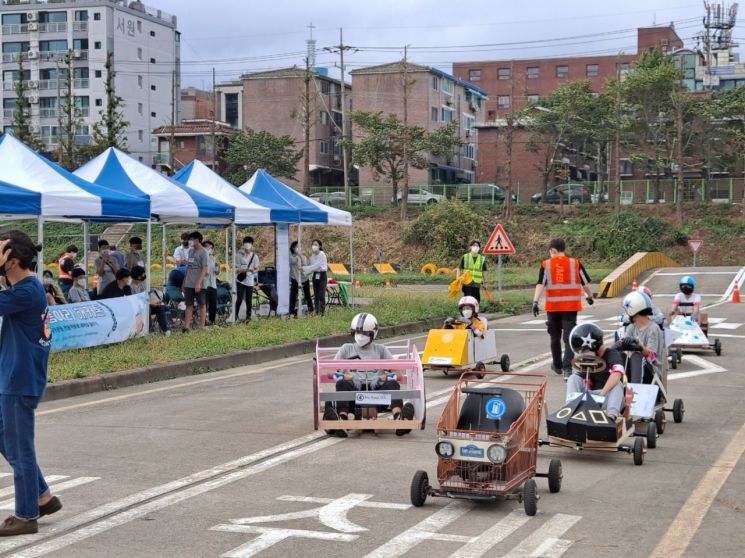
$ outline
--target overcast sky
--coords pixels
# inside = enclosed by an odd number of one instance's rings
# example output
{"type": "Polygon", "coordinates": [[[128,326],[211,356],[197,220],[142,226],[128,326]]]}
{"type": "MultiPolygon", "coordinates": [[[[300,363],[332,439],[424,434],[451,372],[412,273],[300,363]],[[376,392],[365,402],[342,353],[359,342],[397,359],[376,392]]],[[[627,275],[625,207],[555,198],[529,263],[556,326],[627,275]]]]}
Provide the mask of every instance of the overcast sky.
{"type": "Polygon", "coordinates": [[[679,34],[689,46],[695,46],[695,36],[701,29],[704,2],[689,0],[626,0],[622,2],[590,0],[281,0],[146,0],[146,4],[177,15],[182,38],[183,84],[210,88],[212,67],[216,67],[218,82],[234,78],[243,72],[303,65],[310,23],[315,26],[313,34],[318,46],[317,66],[332,66],[339,58],[322,51],[323,47],[339,44],[339,28],[344,28],[344,43],[361,49],[347,56],[348,69],[393,61],[402,58],[403,44],[411,45],[410,60],[450,71],[452,61],[511,59],[568,55],[614,54],[620,51],[635,53],[637,27],[674,22],[679,34]]]}

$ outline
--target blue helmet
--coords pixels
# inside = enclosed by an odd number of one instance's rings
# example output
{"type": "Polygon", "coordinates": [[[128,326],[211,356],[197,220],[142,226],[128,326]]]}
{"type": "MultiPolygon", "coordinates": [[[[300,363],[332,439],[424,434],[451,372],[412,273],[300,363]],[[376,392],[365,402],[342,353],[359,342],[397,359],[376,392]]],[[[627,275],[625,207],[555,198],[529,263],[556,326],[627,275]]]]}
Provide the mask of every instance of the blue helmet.
{"type": "Polygon", "coordinates": [[[686,285],[688,285],[694,288],[696,287],[696,283],[693,277],[687,275],[683,277],[682,277],[679,282],[679,286],[686,285]]]}

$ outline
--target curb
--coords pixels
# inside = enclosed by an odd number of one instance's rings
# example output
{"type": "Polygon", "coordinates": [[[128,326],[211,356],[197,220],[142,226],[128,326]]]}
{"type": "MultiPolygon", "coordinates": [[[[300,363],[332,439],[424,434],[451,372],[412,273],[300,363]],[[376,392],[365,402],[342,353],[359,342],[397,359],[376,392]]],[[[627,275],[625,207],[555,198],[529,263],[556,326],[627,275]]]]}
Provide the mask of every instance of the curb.
{"type": "MultiPolygon", "coordinates": [[[[77,379],[65,380],[47,385],[43,400],[46,402],[88,394],[216,371],[243,366],[260,364],[280,359],[314,352],[318,340],[321,344],[340,345],[349,341],[349,334],[340,334],[312,340],[308,340],[291,343],[285,345],[268,347],[202,358],[116,372],[94,377],[77,379]]],[[[431,318],[433,319],[405,323],[379,328],[379,338],[388,338],[426,331],[442,324],[444,318],[431,318]]],[[[507,316],[507,314],[486,314],[487,319],[492,320],[507,316]]]]}

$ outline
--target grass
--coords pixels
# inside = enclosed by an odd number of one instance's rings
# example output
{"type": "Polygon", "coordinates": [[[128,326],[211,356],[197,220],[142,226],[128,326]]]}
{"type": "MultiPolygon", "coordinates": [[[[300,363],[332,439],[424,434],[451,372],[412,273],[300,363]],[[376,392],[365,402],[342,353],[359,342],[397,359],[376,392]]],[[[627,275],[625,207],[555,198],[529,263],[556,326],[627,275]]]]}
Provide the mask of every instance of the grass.
{"type": "MultiPolygon", "coordinates": [[[[218,355],[283,344],[347,332],[352,318],[359,308],[332,308],[325,317],[308,317],[296,320],[267,319],[245,324],[192,332],[188,335],[156,336],[135,339],[119,344],[52,354],[49,367],[49,382],[100,375],[122,370],[218,355]]],[[[442,294],[429,294],[369,287],[357,291],[358,296],[376,298],[376,303],[364,309],[374,313],[382,326],[446,316],[454,313],[455,302],[442,294]]],[[[489,310],[516,313],[529,303],[530,293],[507,293],[502,304],[489,310]]]]}

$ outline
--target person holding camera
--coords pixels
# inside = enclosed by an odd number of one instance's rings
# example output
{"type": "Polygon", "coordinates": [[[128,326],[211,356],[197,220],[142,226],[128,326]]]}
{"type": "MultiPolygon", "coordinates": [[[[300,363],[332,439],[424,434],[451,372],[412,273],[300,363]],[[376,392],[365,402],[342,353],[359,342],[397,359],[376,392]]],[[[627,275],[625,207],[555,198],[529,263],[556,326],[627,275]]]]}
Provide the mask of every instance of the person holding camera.
{"type": "Polygon", "coordinates": [[[250,236],[246,236],[243,240],[242,248],[237,253],[237,295],[235,315],[237,323],[241,307],[245,299],[246,303],[246,321],[250,321],[252,312],[253,291],[255,284],[255,275],[258,271],[260,264],[259,258],[253,250],[254,239],[250,236]]]}

